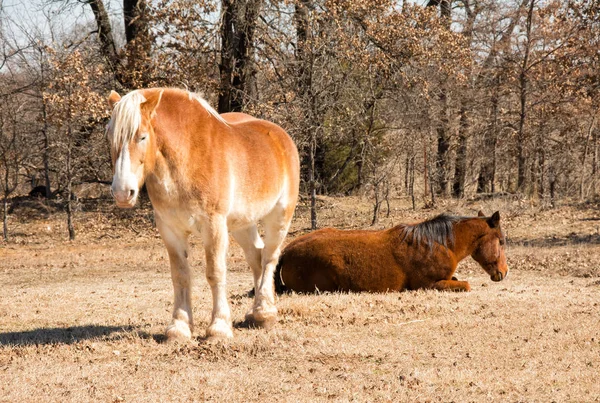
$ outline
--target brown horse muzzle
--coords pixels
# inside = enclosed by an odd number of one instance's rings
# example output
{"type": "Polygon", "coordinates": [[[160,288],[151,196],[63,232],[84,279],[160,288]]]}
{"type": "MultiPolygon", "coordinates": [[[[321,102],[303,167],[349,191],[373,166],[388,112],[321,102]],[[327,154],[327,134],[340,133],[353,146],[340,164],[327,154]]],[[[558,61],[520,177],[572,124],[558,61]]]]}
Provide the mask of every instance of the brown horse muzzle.
{"type": "Polygon", "coordinates": [[[491,280],[495,282],[498,282],[503,280],[506,276],[506,275],[499,271],[496,271],[495,273],[490,276],[491,280]]]}

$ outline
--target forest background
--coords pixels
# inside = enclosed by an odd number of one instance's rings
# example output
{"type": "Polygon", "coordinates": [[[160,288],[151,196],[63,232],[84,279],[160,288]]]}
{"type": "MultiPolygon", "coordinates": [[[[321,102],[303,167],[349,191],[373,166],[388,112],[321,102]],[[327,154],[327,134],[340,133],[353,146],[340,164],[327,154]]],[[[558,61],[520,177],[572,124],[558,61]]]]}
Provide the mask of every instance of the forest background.
{"type": "Polygon", "coordinates": [[[105,99],[112,88],[121,93],[152,86],[173,86],[201,93],[220,112],[241,111],[278,123],[295,139],[301,154],[302,195],[311,208],[311,227],[318,227],[318,195],[362,195],[372,200],[372,223],[376,222],[391,197],[408,197],[414,207],[435,205],[440,198],[517,198],[552,206],[558,199],[594,200],[598,195],[600,72],[600,5],[598,0],[429,0],[407,1],[373,0],[245,0],[122,0],[40,0],[32,2],[0,0],[0,180],[4,241],[11,237],[7,218],[14,204],[25,195],[44,197],[44,202],[66,211],[71,240],[76,234],[72,218],[80,207],[79,198],[95,183],[96,196],[110,197],[111,165],[104,133],[110,113],[105,99]]]}

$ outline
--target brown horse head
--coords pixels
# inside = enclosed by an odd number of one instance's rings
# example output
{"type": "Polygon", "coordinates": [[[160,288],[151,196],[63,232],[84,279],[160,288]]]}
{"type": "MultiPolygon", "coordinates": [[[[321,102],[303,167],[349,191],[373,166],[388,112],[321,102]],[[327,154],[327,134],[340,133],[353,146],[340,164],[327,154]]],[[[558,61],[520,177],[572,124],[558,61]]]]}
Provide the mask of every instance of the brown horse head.
{"type": "Polygon", "coordinates": [[[490,276],[492,281],[501,281],[508,275],[508,268],[505,253],[505,237],[500,226],[500,216],[499,212],[495,212],[492,216],[487,219],[480,210],[478,216],[484,218],[487,225],[485,229],[484,235],[479,238],[474,251],[471,256],[479,263],[490,276]]]}

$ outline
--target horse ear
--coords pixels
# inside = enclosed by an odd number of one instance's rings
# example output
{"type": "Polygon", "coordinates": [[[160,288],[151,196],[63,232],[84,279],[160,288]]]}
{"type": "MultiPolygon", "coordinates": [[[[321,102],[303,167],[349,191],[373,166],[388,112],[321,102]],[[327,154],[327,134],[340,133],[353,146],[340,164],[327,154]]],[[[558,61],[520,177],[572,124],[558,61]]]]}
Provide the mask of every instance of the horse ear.
{"type": "Polygon", "coordinates": [[[158,106],[161,100],[164,90],[160,90],[157,94],[156,92],[148,95],[145,95],[146,101],[141,104],[142,111],[144,111],[151,118],[153,117],[158,106]]]}
{"type": "Polygon", "coordinates": [[[500,220],[500,216],[499,211],[496,211],[487,221],[491,229],[492,228],[497,228],[499,225],[500,220]]]}
{"type": "Polygon", "coordinates": [[[121,100],[121,96],[115,91],[113,90],[112,89],[108,98],[108,103],[110,108],[113,109],[116,104],[121,100]]]}
{"type": "Polygon", "coordinates": [[[478,213],[478,217],[485,217],[485,215],[482,210],[479,210],[478,213]]]}

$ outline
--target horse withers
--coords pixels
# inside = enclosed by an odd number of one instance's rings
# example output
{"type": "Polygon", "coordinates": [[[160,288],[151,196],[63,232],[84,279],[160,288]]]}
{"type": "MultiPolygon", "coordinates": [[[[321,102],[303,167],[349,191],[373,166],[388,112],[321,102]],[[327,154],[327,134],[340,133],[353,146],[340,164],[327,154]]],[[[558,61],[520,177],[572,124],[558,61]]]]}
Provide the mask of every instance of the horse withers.
{"type": "Polygon", "coordinates": [[[135,206],[140,187],[145,183],[155,214],[156,225],[168,251],[174,292],[174,308],[171,322],[166,331],[167,339],[191,338],[193,330],[190,270],[188,264],[188,236],[193,233],[201,236],[206,254],[206,277],[211,289],[213,300],[212,318],[206,332],[207,338],[232,338],[231,316],[226,293],[226,257],[229,230],[243,249],[254,276],[255,300],[247,318],[258,325],[269,326],[276,320],[277,312],[274,297],[273,273],[297,203],[299,180],[299,160],[296,146],[284,130],[272,123],[239,113],[218,114],[204,99],[194,93],[176,89],[154,88],[133,91],[121,98],[114,90],[109,97],[109,104],[114,109],[106,131],[110,144],[114,176],[111,189],[117,205],[126,208],[135,206]],[[256,227],[260,220],[264,230],[264,242],[256,227]]]}
{"type": "Polygon", "coordinates": [[[480,211],[478,217],[458,217],[442,215],[415,225],[402,224],[383,231],[353,230],[349,231],[326,228],[309,233],[294,240],[283,250],[275,275],[277,292],[288,290],[299,292],[332,291],[360,291],[379,292],[424,289],[470,291],[470,283],[453,278],[458,263],[470,254],[490,276],[493,281],[500,281],[505,278],[508,272],[504,248],[505,238],[500,226],[500,216],[498,212],[487,218],[480,211]]]}

